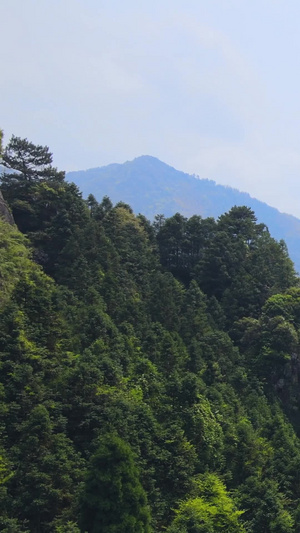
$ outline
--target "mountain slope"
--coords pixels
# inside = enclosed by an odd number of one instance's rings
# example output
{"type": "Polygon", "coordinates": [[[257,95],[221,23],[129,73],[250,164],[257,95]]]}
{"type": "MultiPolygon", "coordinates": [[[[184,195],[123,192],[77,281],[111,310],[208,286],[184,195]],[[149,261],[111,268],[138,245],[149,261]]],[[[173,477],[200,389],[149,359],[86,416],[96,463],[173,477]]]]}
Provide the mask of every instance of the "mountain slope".
{"type": "Polygon", "coordinates": [[[264,222],[268,227],[272,236],[278,240],[284,239],[288,247],[290,256],[295,264],[296,270],[300,272],[300,220],[291,215],[285,214],[243,192],[217,184],[213,181],[199,178],[177,170],[155,158],[150,156],[142,156],[122,164],[113,164],[103,167],[80,171],[67,173],[67,180],[72,181],[77,184],[85,197],[92,193],[99,202],[105,194],[114,202],[122,201],[128,203],[136,213],[141,213],[151,219],[157,214],[163,214],[168,217],[178,212],[188,217],[198,213],[203,217],[212,216],[216,218],[236,205],[245,205],[253,209],[259,222],[264,222]]]}

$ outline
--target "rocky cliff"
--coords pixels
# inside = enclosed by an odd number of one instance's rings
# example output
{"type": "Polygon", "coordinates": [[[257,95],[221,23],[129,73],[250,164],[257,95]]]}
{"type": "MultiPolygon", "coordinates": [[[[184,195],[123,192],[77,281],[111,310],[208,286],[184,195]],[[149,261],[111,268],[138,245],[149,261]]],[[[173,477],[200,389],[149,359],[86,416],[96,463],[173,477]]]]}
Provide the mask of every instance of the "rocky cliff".
{"type": "Polygon", "coordinates": [[[0,217],[4,218],[5,221],[12,225],[14,224],[14,220],[12,215],[2,195],[1,190],[0,192],[0,217]]]}

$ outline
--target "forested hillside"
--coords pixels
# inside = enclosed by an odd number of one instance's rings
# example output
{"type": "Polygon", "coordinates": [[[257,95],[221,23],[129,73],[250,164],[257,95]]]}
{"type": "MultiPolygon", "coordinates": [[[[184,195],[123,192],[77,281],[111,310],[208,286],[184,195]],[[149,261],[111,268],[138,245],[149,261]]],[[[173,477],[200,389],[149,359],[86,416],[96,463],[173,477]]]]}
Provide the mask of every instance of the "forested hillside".
{"type": "Polygon", "coordinates": [[[217,219],[194,216],[187,218],[178,213],[168,219],[158,215],[152,225],[143,215],[135,216],[129,205],[120,202],[114,206],[108,197],[99,202],[91,195],[85,202],[76,186],[65,181],[63,173],[52,167],[50,150],[14,136],[3,152],[3,164],[17,172],[2,175],[1,190],[12,211],[16,225],[0,220],[0,299],[1,409],[0,530],[7,533],[84,533],[217,533],[285,533],[300,532],[299,349],[300,307],[300,285],[284,243],[274,240],[249,207],[235,207],[217,219]]]}
{"type": "Polygon", "coordinates": [[[289,253],[296,267],[296,271],[300,273],[300,220],[294,216],[283,213],[246,193],[223,185],[218,185],[214,181],[197,177],[177,170],[154,157],[148,156],[140,156],[132,161],[128,161],[123,164],[112,164],[107,166],[81,171],[68,172],[66,176],[67,181],[73,182],[78,185],[85,199],[91,192],[99,202],[105,194],[114,202],[123,201],[130,205],[135,214],[143,213],[152,222],[156,214],[161,213],[170,218],[178,211],[187,218],[197,214],[204,218],[211,217],[217,218],[235,206],[246,206],[253,210],[259,222],[266,224],[273,237],[278,240],[284,239],[288,247],[289,253]]]}

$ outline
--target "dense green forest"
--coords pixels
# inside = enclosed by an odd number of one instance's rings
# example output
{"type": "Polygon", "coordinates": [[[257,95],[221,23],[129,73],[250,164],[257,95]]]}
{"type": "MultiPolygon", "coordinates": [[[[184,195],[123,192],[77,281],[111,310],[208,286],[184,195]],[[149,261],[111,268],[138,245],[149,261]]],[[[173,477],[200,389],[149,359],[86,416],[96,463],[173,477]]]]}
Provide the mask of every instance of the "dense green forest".
{"type": "Polygon", "coordinates": [[[300,219],[288,214],[279,212],[276,208],[270,206],[252,197],[248,194],[197,176],[187,174],[172,167],[154,157],[144,155],[122,164],[112,164],[101,167],[66,173],[66,180],[77,184],[85,199],[91,193],[99,200],[106,194],[115,204],[121,200],[129,204],[135,214],[142,213],[152,221],[157,213],[163,213],[167,217],[172,217],[176,211],[189,218],[196,213],[205,218],[212,217],[216,219],[225,212],[229,211],[234,206],[246,206],[254,211],[258,221],[267,225],[273,237],[279,240],[284,239],[287,245],[289,254],[295,265],[296,272],[300,272],[300,251],[299,247],[300,233],[300,219]]]}
{"type": "Polygon", "coordinates": [[[2,152],[2,162],[8,170],[1,176],[1,190],[15,220],[15,225],[0,219],[0,393],[1,399],[0,530],[7,533],[84,533],[217,533],[300,533],[300,432],[299,342],[300,320],[300,285],[283,241],[277,243],[248,207],[235,207],[217,219],[194,216],[188,219],[178,213],[167,219],[158,214],[152,224],[142,215],[135,216],[129,205],[121,202],[113,206],[109,198],[83,200],[80,191],[52,166],[52,156],[48,149],[14,136],[2,152]]]}

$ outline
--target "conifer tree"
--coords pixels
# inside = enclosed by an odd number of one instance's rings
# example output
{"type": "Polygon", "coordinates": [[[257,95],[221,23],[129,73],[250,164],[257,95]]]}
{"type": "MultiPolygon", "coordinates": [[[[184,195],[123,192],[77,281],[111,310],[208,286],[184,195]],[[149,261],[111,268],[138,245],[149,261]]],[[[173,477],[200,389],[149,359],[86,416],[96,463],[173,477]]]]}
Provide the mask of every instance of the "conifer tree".
{"type": "Polygon", "coordinates": [[[101,438],[99,447],[91,459],[84,490],[81,499],[81,514],[80,523],[81,531],[92,533],[145,533],[150,533],[150,517],[147,505],[146,495],[140,483],[137,469],[135,465],[131,449],[123,440],[116,436],[109,434],[101,438]]]}

